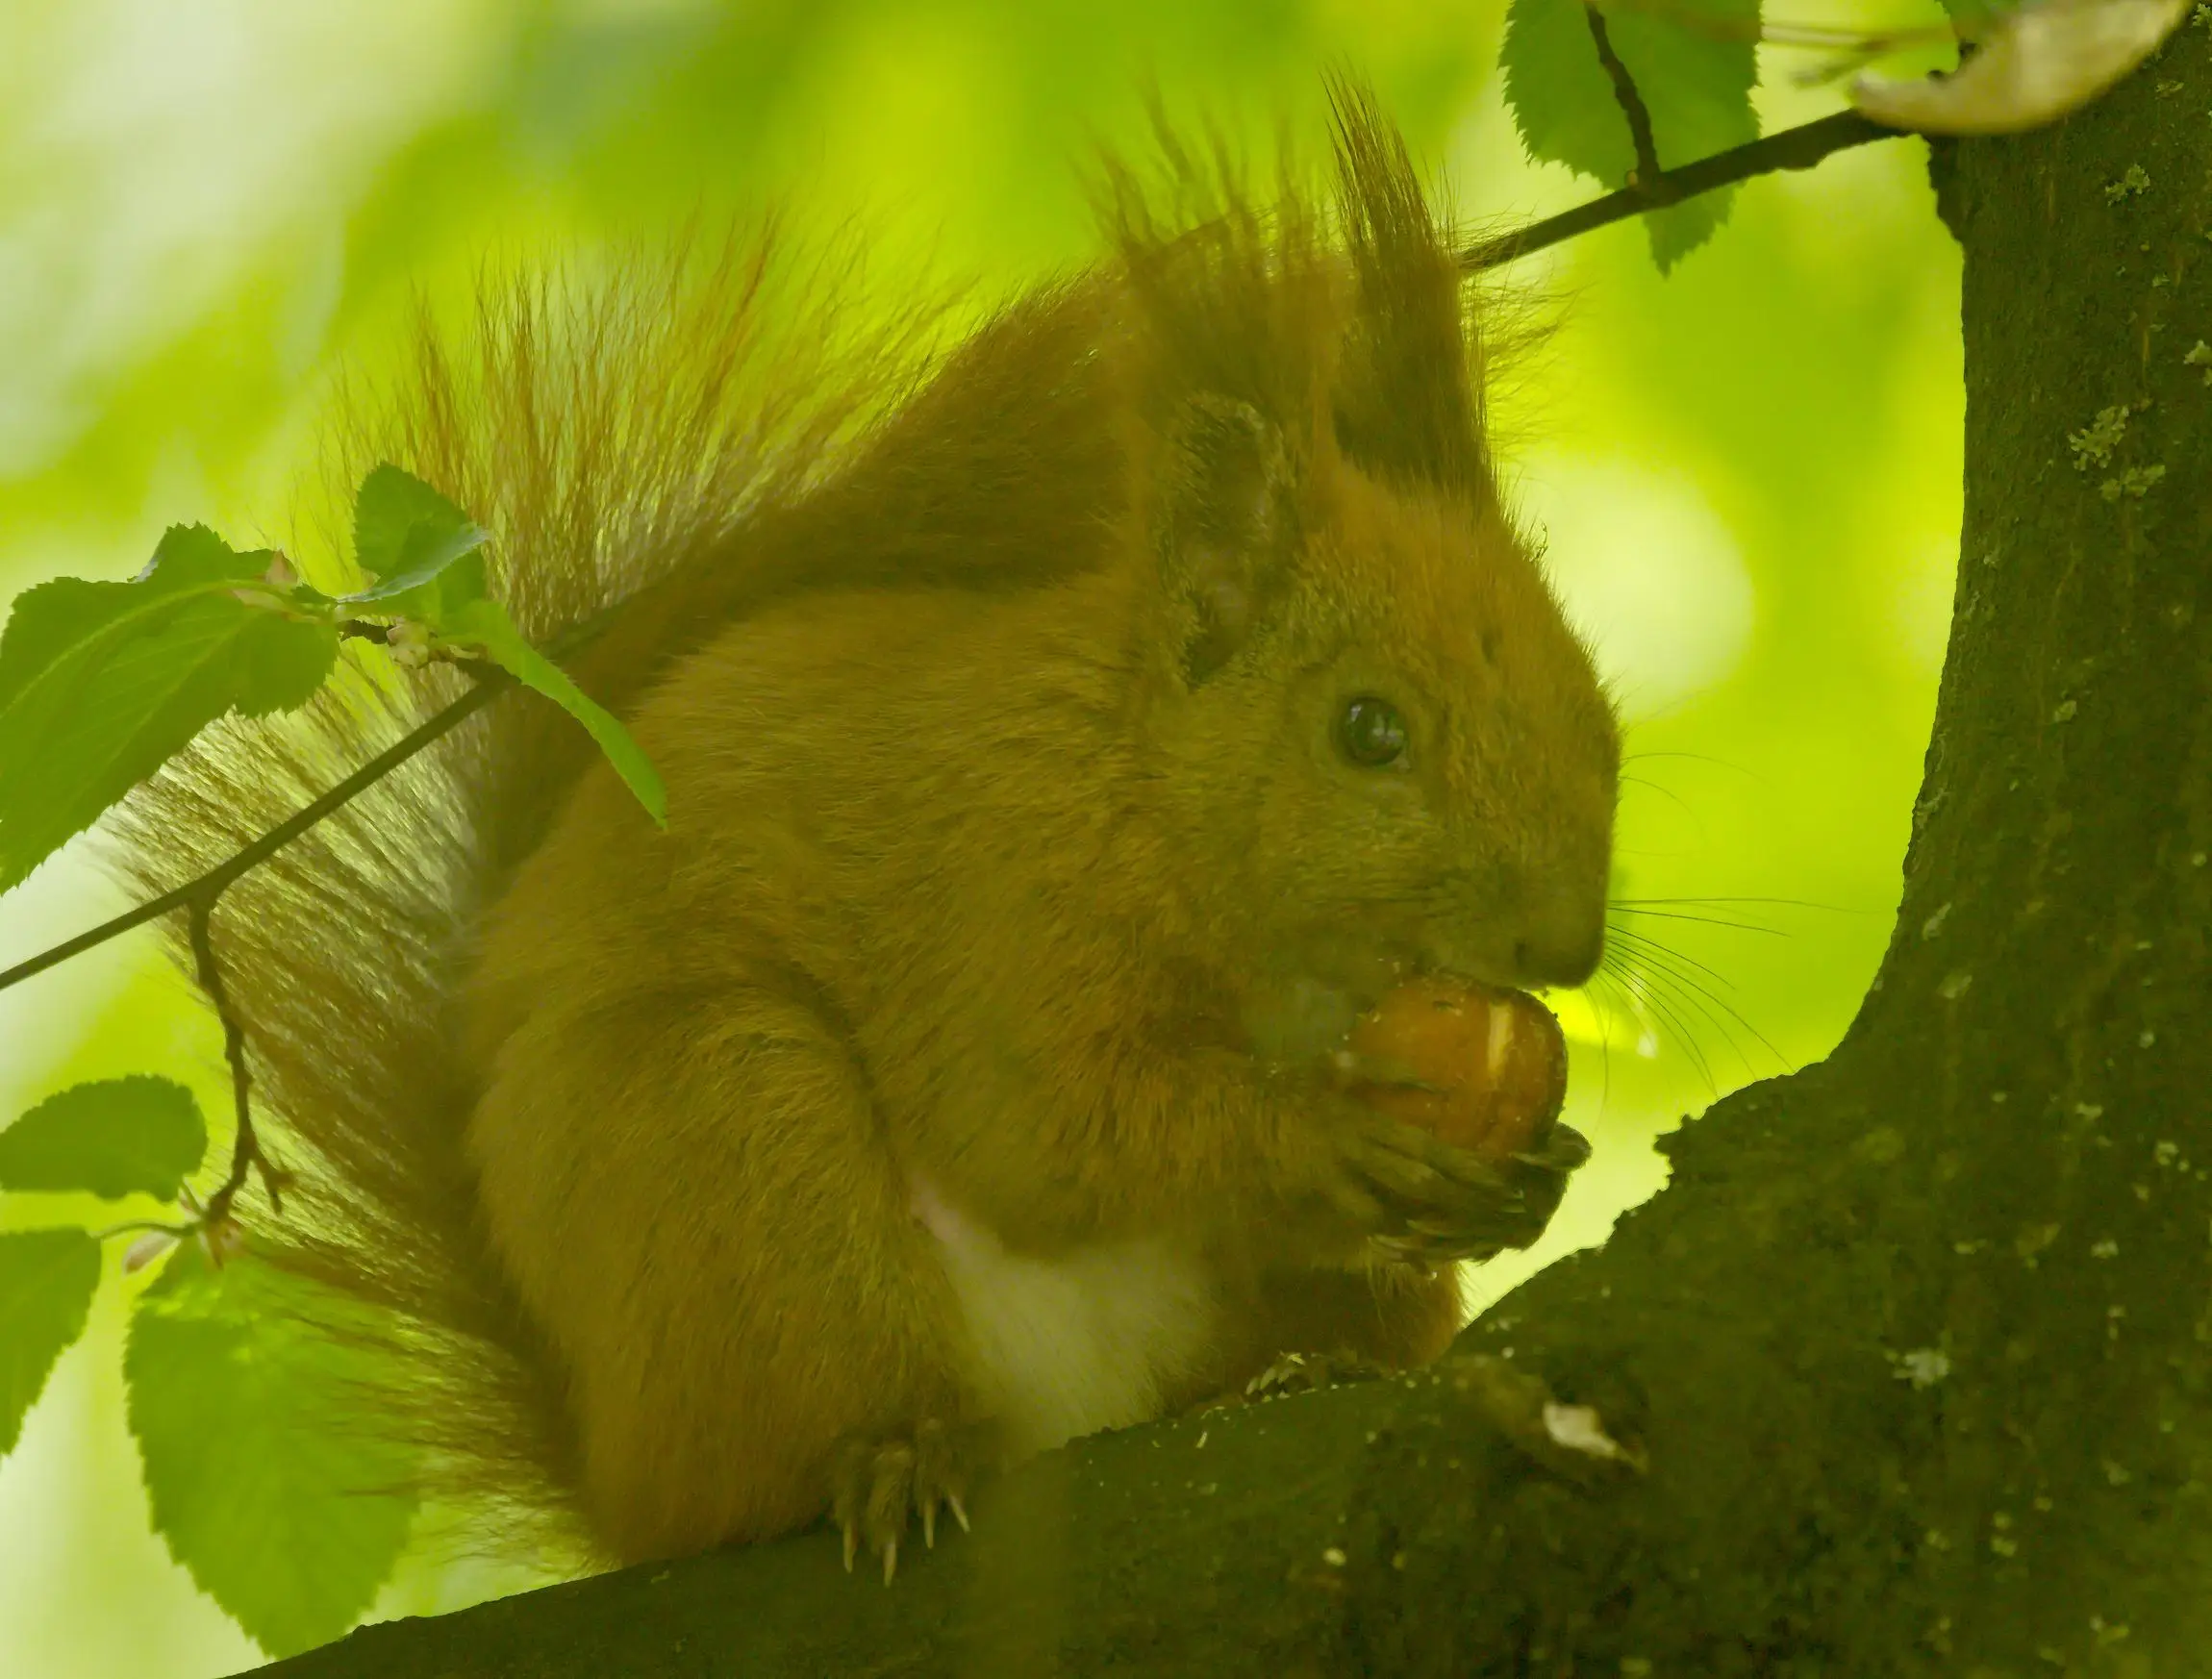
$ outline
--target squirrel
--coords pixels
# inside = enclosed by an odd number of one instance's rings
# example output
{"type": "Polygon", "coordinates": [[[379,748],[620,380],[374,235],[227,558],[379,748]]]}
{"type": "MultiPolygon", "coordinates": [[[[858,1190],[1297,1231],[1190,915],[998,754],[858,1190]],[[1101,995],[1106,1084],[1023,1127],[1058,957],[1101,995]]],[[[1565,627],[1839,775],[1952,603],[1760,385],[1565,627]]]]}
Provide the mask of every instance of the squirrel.
{"type": "MultiPolygon", "coordinates": [[[[1402,140],[1362,91],[1334,89],[1335,190],[1254,202],[1229,165],[1168,145],[1170,209],[1127,167],[1107,166],[1105,260],[999,310],[945,352],[920,355],[918,314],[865,339],[835,311],[778,338],[766,247],[633,272],[568,302],[551,282],[494,290],[466,350],[426,325],[408,391],[354,413],[333,461],[397,460],[492,529],[497,588],[534,638],[601,616],[570,671],[630,727],[669,789],[662,833],[552,709],[514,693],[231,890],[213,929],[295,1193],[256,1241],[382,1316],[394,1375],[377,1417],[432,1451],[452,1485],[578,1521],[596,1558],[628,1564],[789,1533],[827,1516],[885,1569],[993,1465],[1235,1391],[1286,1352],[1336,1353],[1393,1369],[1437,1357],[1462,1323],[1455,1262],[1535,1240],[1586,1148],[1564,1127],[1537,1153],[1493,1164],[1351,1099],[1342,1046],[1358,1014],[1407,973],[1525,989],[1580,984],[1600,958],[1620,745],[1609,699],[1500,496],[1484,428],[1485,330],[1402,140]]],[[[437,667],[334,690],[289,731],[220,729],[141,791],[124,819],[127,867],[161,888],[227,854],[465,680],[437,667]]]]}

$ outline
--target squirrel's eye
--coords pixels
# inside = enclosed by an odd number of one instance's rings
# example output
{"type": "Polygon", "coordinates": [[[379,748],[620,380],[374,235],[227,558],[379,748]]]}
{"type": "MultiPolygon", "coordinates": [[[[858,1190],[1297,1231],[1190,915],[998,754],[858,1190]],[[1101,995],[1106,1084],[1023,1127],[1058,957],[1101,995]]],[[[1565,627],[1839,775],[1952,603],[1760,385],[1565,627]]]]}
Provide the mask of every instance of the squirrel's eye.
{"type": "Polygon", "coordinates": [[[1351,763],[1364,767],[1384,767],[1402,759],[1407,747],[1407,731],[1402,716],[1392,704],[1374,696],[1359,696],[1346,703],[1337,724],[1337,738],[1340,748],[1351,763]]]}

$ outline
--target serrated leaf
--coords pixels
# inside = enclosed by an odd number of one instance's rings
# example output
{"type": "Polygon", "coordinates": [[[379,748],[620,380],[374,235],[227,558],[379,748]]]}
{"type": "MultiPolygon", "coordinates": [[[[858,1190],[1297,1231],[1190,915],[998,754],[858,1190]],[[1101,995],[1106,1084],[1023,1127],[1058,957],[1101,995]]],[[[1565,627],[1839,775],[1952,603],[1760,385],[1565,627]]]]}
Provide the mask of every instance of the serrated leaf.
{"type": "Polygon", "coordinates": [[[448,619],[441,631],[449,640],[480,648],[484,655],[528,687],[555,702],[581,723],[657,825],[666,826],[666,789],[655,768],[620,721],[587,696],[561,668],[529,644],[496,602],[486,600],[473,603],[448,619]]]}
{"type": "Polygon", "coordinates": [[[100,1246],[88,1233],[74,1228],[0,1234],[0,1458],[14,1449],[25,1416],[41,1391],[59,1356],[83,1333],[100,1276],[100,1246]]]}
{"type": "Polygon", "coordinates": [[[140,1192],[174,1201],[185,1179],[200,1163],[206,1150],[206,1129],[194,1096],[184,1085],[163,1077],[135,1075],[71,1087],[37,1104],[0,1133],[0,1190],[40,1192],[86,1192],[112,1199],[140,1192]]]}
{"type": "MultiPolygon", "coordinates": [[[[1754,39],[1760,13],[1758,0],[1700,0],[1698,14],[1711,18],[1719,29],[1739,31],[1736,38],[1704,34],[1653,14],[1622,7],[1607,13],[1609,37],[1618,56],[1634,78],[1651,117],[1655,148],[1663,167],[1673,168],[1757,139],[1760,132],[1750,94],[1758,80],[1754,39]]],[[[1654,258],[1663,272],[1707,238],[1726,220],[1734,196],[1733,188],[1708,192],[1645,217],[1654,258]]]]}
{"type": "Polygon", "coordinates": [[[481,550],[490,534],[430,486],[388,462],[369,471],[358,491],[355,515],[356,558],[364,570],[378,581],[370,589],[344,598],[390,613],[415,617],[437,629],[454,612],[485,596],[486,579],[481,550]]]}
{"type": "Polygon", "coordinates": [[[1500,55],[1506,98],[1524,147],[1532,160],[1558,163],[1617,188],[1636,163],[1632,137],[1597,54],[1584,7],[1575,0],[1512,0],[1500,55]]]}
{"type": "Polygon", "coordinates": [[[227,711],[256,716],[298,706],[314,692],[336,660],[336,625],[316,618],[296,618],[239,597],[240,587],[261,594],[271,553],[236,553],[203,526],[178,527],[165,534],[151,564],[137,579],[119,584],[63,577],[34,588],[17,599],[0,641],[0,890],[13,886],[227,711]]]}
{"type": "MultiPolygon", "coordinates": [[[[1654,149],[1662,168],[1674,168],[1756,138],[1759,131],[1749,93],[1756,81],[1755,37],[1759,0],[1700,0],[1697,16],[1711,20],[1708,31],[1626,6],[1604,10],[1608,39],[1632,79],[1651,122],[1654,149]]],[[[1507,98],[1526,150],[1533,159],[1559,163],[1618,189],[1636,164],[1632,136],[1579,0],[1513,0],[1501,55],[1507,98]]],[[[1707,238],[1726,217],[1734,191],[1728,188],[1645,213],[1653,257],[1663,271],[1707,238]]]]}
{"type": "Polygon", "coordinates": [[[326,1335],[314,1322],[352,1322],[352,1310],[322,1291],[245,1253],[214,1272],[195,1243],[180,1247],[134,1311],[124,1360],[130,1427],[138,1443],[156,1529],[193,1579],[272,1656],[290,1654],[339,1637],[367,1609],[408,1538],[415,1501],[402,1491],[415,1466],[406,1450],[377,1437],[359,1398],[372,1354],[326,1335]]]}

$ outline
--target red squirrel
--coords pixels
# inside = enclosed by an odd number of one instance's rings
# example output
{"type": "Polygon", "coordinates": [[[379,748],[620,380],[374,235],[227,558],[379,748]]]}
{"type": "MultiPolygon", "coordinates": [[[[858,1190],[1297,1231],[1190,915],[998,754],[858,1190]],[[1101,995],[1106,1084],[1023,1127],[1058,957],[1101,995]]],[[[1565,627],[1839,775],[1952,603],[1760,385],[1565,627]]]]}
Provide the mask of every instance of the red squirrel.
{"type": "MultiPolygon", "coordinates": [[[[1170,213],[1126,170],[1111,173],[1102,261],[1025,296],[919,364],[891,334],[833,352],[839,320],[775,338],[766,258],[676,265],[564,302],[549,284],[494,296],[465,351],[427,329],[410,389],[353,427],[340,467],[390,457],[487,522],[508,604],[540,639],[621,602],[571,667],[628,724],[668,785],[664,834],[551,710],[516,694],[235,889],[215,920],[263,1096],[302,1187],[264,1242],[386,1315],[395,1373],[388,1415],[468,1487],[572,1514],[600,1557],[625,1563],[784,1534],[828,1516],[886,1571],[989,1465],[1234,1391],[1287,1351],[1345,1352],[1391,1368],[1433,1359],[1461,1323],[1455,1262],[1534,1240],[1584,1149],[1571,1132],[1502,1165],[1449,1145],[1346,1094],[1345,1041],[1360,1013],[1407,974],[1519,989],[1580,983],[1599,960],[1619,759],[1613,710],[1497,491],[1483,424],[1484,328],[1400,139],[1362,95],[1339,91],[1334,194],[1255,199],[1170,146],[1170,213]]],[[[289,734],[227,732],[147,789],[130,814],[138,876],[161,885],[232,848],[460,680],[438,670],[331,696],[289,734]]]]}

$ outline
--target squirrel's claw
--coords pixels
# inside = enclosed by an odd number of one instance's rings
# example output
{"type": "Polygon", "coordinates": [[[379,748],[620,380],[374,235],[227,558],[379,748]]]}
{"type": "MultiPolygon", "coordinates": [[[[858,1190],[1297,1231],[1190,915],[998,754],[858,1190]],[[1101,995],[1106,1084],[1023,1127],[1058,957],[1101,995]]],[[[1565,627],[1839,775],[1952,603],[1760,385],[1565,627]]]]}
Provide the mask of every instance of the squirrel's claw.
{"type": "Polygon", "coordinates": [[[1565,1175],[1586,1164],[1591,1155],[1591,1146],[1585,1138],[1571,1127],[1561,1124],[1553,1126],[1543,1143],[1536,1149],[1515,1153],[1508,1157],[1515,1164],[1543,1171],[1565,1175]]]}
{"type": "Polygon", "coordinates": [[[887,1584],[894,1570],[896,1540],[907,1524],[917,1451],[910,1441],[852,1439],[840,1445],[833,1463],[832,1517],[842,1532],[844,1566],[850,1572],[862,1542],[872,1556],[884,1558],[887,1584]]]}
{"type": "Polygon", "coordinates": [[[949,1507],[964,1532],[969,1527],[963,1501],[979,1440],[974,1429],[956,1430],[936,1419],[926,1419],[917,1425],[915,1433],[916,1464],[912,1498],[920,1515],[926,1548],[934,1548],[937,1515],[941,1506],[949,1507]]]}

